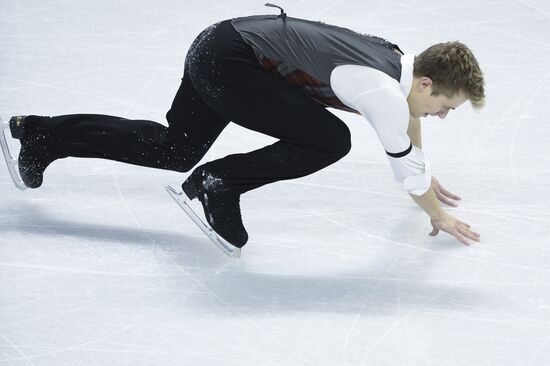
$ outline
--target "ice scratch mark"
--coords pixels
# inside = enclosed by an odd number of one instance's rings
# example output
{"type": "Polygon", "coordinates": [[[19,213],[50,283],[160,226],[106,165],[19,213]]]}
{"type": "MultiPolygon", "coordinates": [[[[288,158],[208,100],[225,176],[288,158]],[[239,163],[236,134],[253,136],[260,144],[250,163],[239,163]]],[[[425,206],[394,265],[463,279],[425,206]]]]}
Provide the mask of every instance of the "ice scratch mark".
{"type": "Polygon", "coordinates": [[[349,342],[358,321],[362,315],[365,310],[367,306],[371,301],[372,297],[377,293],[378,289],[384,280],[394,267],[400,260],[404,253],[402,252],[388,267],[383,274],[381,278],[379,278],[374,288],[370,293],[370,294],[364,302],[360,310],[356,316],[346,336],[346,339],[343,347],[344,349],[344,359],[348,358],[347,357],[347,350],[349,342]]]}
{"type": "Polygon", "coordinates": [[[519,128],[523,121],[527,117],[526,114],[528,110],[535,98],[540,92],[541,88],[546,85],[546,82],[550,76],[550,72],[548,72],[542,80],[538,84],[525,104],[521,114],[516,123],[512,137],[510,145],[509,156],[510,169],[514,183],[514,187],[517,193],[520,194],[517,190],[518,185],[516,172],[515,171],[513,157],[514,159],[515,147],[515,143],[517,135],[519,128]]]}
{"type": "MultiPolygon", "coordinates": [[[[395,329],[405,321],[415,314],[425,306],[430,303],[437,299],[443,295],[453,287],[446,287],[434,296],[431,297],[427,300],[413,309],[407,314],[404,316],[399,318],[392,326],[388,328],[386,332],[379,337],[368,349],[363,358],[360,365],[365,365],[365,363],[372,352],[377,346],[381,342],[395,329]]],[[[458,285],[466,282],[470,279],[478,275],[484,269],[480,269],[474,273],[467,276],[461,280],[454,282],[458,285]]]]}
{"type": "Polygon", "coordinates": [[[0,337],[1,337],[21,355],[29,364],[34,366],[35,365],[31,359],[16,345],[13,343],[6,337],[2,335],[0,335],[0,337]]]}

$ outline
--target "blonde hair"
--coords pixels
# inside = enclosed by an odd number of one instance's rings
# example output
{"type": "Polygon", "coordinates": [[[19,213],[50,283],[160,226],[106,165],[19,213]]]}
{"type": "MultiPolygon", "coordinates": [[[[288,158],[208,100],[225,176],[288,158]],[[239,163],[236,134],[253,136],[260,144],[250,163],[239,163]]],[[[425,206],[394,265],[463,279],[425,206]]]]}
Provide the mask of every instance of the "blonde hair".
{"type": "Polygon", "coordinates": [[[470,101],[473,107],[477,110],[481,109],[485,105],[484,84],[484,79],[483,74],[476,59],[470,49],[465,45],[457,41],[436,44],[431,46],[417,56],[414,62],[414,69],[413,73],[415,77],[427,76],[433,81],[432,91],[432,95],[438,95],[443,94],[450,98],[462,91],[470,101]]]}

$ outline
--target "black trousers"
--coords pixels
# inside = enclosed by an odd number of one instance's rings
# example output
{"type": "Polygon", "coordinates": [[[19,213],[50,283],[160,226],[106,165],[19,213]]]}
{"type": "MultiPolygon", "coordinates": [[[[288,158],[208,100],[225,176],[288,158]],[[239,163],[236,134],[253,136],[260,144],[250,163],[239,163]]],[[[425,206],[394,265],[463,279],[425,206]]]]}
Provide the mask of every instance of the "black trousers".
{"type": "Polygon", "coordinates": [[[272,182],[305,176],[332,164],[347,154],[351,146],[349,129],[343,122],[300,90],[262,69],[251,47],[245,43],[228,20],[207,27],[195,40],[187,53],[182,83],[166,116],[169,127],[147,120],[130,120],[113,116],[89,114],[79,114],[40,118],[47,137],[50,160],[68,157],[88,157],[109,159],[144,166],[186,172],[193,168],[204,155],[230,121],[244,127],[279,139],[273,144],[251,152],[231,155],[204,164],[210,172],[223,179],[225,187],[237,193],[242,193],[272,182]]]}

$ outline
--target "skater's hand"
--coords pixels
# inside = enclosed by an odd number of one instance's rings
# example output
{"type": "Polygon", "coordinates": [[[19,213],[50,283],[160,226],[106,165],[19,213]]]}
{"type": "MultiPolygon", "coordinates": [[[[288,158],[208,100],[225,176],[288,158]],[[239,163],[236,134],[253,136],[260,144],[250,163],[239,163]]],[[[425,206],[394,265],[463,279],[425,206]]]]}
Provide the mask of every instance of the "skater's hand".
{"type": "Polygon", "coordinates": [[[435,236],[442,230],[454,236],[458,240],[465,245],[470,245],[468,239],[478,242],[480,241],[480,234],[470,229],[470,225],[466,223],[461,221],[449,214],[445,213],[440,218],[436,219],[431,219],[431,223],[433,228],[432,232],[428,235],[435,236]]]}
{"type": "Polygon", "coordinates": [[[436,178],[432,176],[431,185],[438,200],[445,204],[449,206],[455,207],[459,206],[452,200],[461,200],[461,197],[445,189],[439,182],[436,178]]]}

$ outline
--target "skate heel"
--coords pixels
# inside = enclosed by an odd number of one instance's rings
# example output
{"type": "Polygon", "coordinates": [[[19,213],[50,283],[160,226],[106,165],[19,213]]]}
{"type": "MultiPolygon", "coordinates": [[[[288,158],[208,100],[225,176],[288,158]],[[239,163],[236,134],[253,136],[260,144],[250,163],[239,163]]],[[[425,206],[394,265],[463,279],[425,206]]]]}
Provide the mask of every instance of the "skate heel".
{"type": "Polygon", "coordinates": [[[4,122],[0,117],[0,148],[4,157],[10,175],[16,187],[24,191],[27,187],[23,181],[18,170],[18,161],[12,157],[8,144],[6,136],[5,130],[9,128],[10,124],[4,122]]]}
{"type": "Polygon", "coordinates": [[[25,118],[27,116],[12,116],[9,122],[10,131],[13,138],[17,139],[21,139],[23,136],[25,128],[25,122],[24,124],[25,118]]]}
{"type": "Polygon", "coordinates": [[[199,192],[196,186],[193,181],[192,177],[191,175],[182,185],[182,189],[186,196],[191,200],[192,200],[198,196],[199,192]]]}

